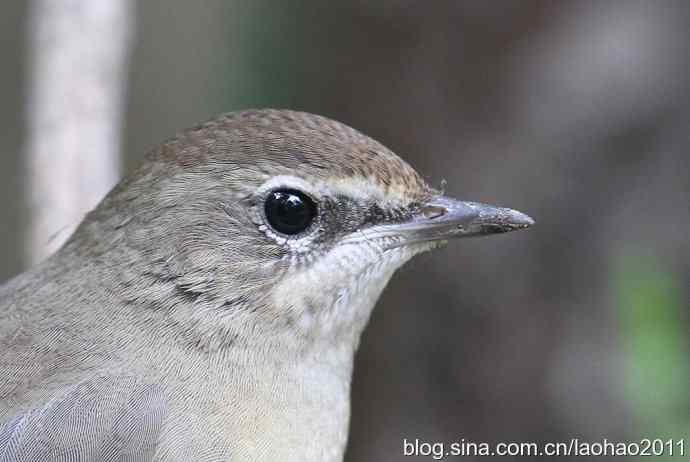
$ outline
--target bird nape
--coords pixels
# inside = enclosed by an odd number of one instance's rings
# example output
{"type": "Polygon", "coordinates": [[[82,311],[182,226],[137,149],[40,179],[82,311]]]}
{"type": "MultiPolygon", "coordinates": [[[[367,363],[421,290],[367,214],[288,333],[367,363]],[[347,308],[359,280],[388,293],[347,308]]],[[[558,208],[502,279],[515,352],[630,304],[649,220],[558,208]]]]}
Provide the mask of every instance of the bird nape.
{"type": "Polygon", "coordinates": [[[532,226],[532,218],[513,210],[449,198],[430,188],[413,168],[381,144],[347,126],[324,117],[286,110],[255,110],[228,114],[183,132],[149,152],[140,168],[127,177],[88,215],[65,246],[44,263],[0,286],[0,460],[9,461],[240,461],[259,460],[342,461],[348,433],[353,357],[372,309],[393,272],[412,257],[450,239],[507,232],[532,226]]]}

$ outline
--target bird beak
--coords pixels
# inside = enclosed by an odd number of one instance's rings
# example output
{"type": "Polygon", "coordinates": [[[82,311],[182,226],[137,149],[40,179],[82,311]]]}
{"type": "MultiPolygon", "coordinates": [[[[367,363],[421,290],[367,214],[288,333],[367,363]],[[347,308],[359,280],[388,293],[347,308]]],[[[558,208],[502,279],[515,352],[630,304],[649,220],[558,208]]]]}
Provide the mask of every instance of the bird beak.
{"type": "Polygon", "coordinates": [[[357,242],[364,240],[383,238],[387,239],[386,249],[394,248],[422,242],[446,241],[455,238],[496,234],[527,228],[534,224],[534,219],[518,211],[475,202],[465,202],[442,196],[436,196],[417,208],[415,214],[403,222],[381,224],[353,234],[344,239],[344,243],[357,242]]]}
{"type": "Polygon", "coordinates": [[[444,240],[452,238],[489,235],[503,233],[528,228],[534,224],[534,220],[527,215],[518,211],[475,202],[465,202],[438,195],[422,206],[419,213],[410,221],[401,225],[401,231],[405,229],[404,233],[414,240],[444,240]]]}

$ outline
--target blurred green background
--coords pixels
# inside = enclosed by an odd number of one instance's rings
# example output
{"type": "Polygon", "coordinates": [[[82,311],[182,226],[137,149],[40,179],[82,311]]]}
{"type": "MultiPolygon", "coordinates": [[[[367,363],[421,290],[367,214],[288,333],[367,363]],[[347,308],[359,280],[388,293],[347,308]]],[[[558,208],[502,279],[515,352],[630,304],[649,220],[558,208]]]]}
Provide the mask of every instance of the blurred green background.
{"type": "MultiPolygon", "coordinates": [[[[588,441],[690,436],[690,82],[690,4],[682,1],[494,1],[465,1],[353,0],[348,2],[206,1],[137,2],[135,33],[129,73],[123,166],[128,172],[149,149],[178,130],[227,111],[252,107],[285,107],[323,114],[347,123],[383,142],[415,166],[436,187],[445,179],[448,193],[465,199],[500,204],[525,211],[538,220],[533,230],[490,239],[455,242],[443,251],[421,256],[395,276],[376,310],[364,338],[356,365],[349,461],[402,460],[402,438],[436,441],[563,441],[575,437],[588,441]]],[[[0,128],[0,281],[24,269],[20,252],[24,236],[23,157],[27,35],[25,2],[6,2],[1,19],[0,128]]]]}

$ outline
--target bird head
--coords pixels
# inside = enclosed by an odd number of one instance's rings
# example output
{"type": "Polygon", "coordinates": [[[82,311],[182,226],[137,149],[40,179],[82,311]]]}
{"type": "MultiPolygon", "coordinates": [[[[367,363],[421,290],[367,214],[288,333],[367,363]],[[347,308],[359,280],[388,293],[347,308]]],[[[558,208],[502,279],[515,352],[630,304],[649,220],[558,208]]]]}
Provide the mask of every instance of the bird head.
{"type": "Polygon", "coordinates": [[[87,240],[123,284],[123,297],[131,304],[147,306],[167,317],[197,347],[215,349],[249,341],[245,332],[251,332],[264,343],[286,338],[302,348],[321,341],[355,346],[378,297],[395,270],[412,257],[454,238],[501,233],[531,226],[533,220],[518,211],[447,198],[429,186],[412,167],[381,144],[341,123],[311,114],[280,110],[261,110],[232,113],[186,131],[151,152],[141,168],[121,183],[87,219],[72,241],[87,240]]]}

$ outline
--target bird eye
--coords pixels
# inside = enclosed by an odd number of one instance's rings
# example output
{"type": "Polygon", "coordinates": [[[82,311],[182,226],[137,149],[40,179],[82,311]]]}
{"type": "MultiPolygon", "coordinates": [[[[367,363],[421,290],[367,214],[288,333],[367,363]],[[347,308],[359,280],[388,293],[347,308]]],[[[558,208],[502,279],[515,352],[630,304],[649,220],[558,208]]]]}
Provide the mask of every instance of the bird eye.
{"type": "Polygon", "coordinates": [[[313,200],[305,194],[296,190],[286,189],[272,191],[268,196],[265,202],[265,215],[267,220],[271,227],[282,234],[291,235],[297,234],[307,229],[317,215],[317,207],[313,200]]]}

